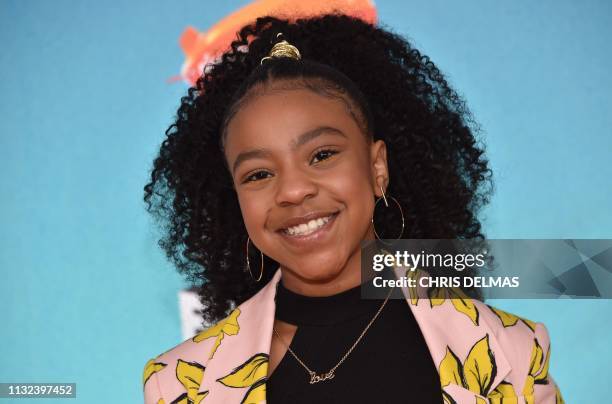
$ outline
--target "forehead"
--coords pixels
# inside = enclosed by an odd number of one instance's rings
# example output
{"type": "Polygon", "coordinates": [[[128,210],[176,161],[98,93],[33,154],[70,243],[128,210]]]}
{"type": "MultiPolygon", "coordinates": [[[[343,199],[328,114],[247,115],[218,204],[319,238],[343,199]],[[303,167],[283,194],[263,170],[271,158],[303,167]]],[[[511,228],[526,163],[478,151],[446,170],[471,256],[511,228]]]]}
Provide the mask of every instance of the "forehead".
{"type": "Polygon", "coordinates": [[[288,140],[315,126],[324,125],[335,127],[347,134],[362,134],[350,105],[344,98],[322,95],[308,89],[299,88],[295,89],[287,89],[270,87],[264,90],[260,90],[249,96],[247,102],[238,110],[229,123],[227,129],[227,142],[228,150],[234,144],[250,145],[268,140],[277,141],[288,140]]]}

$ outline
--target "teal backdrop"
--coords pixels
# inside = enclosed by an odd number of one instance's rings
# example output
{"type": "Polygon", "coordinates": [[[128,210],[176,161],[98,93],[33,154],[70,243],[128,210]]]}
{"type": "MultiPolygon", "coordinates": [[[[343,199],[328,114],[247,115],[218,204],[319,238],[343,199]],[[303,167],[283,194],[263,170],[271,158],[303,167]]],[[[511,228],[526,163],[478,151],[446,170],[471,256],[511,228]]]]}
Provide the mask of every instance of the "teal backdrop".
{"type": "MultiPolygon", "coordinates": [[[[187,24],[203,31],[247,1],[70,1],[0,0],[0,82],[0,182],[1,186],[0,309],[0,382],[77,382],[77,403],[142,402],[141,375],[145,361],[180,342],[177,291],[186,285],[156,245],[156,230],[145,211],[141,198],[152,160],[187,86],[182,82],[168,84],[165,79],[178,73],[184,57],[176,41],[187,24]]],[[[611,135],[612,3],[605,1],[404,1],[378,0],[379,20],[410,39],[441,68],[466,99],[483,128],[496,181],[496,195],[482,216],[487,235],[492,238],[612,238],[611,135]]],[[[547,324],[553,345],[550,369],[568,403],[609,403],[612,392],[609,374],[612,300],[494,301],[497,306],[547,324]]]]}

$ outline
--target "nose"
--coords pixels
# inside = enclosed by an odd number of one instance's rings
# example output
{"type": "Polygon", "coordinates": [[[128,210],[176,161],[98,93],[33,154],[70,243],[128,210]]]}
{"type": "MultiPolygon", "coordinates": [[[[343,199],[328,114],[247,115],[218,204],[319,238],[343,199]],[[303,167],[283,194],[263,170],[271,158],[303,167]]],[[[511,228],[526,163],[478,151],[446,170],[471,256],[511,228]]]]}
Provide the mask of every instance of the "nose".
{"type": "Polygon", "coordinates": [[[301,204],[305,199],[310,198],[316,195],[318,191],[318,187],[313,178],[306,173],[298,169],[289,170],[287,170],[281,174],[276,183],[277,185],[276,196],[276,203],[281,206],[293,204],[301,204]]]}

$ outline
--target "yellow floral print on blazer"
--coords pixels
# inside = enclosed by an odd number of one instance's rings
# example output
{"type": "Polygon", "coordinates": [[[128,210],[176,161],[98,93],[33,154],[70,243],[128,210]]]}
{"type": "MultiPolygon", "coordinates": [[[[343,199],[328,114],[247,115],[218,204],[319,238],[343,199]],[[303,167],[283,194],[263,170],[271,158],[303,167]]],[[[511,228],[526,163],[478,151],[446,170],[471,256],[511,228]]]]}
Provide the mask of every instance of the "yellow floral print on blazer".
{"type": "MultiPolygon", "coordinates": [[[[440,402],[446,404],[559,404],[564,402],[559,389],[548,371],[550,358],[550,342],[547,330],[543,323],[530,321],[463,295],[459,289],[434,290],[423,294],[416,290],[402,287],[405,298],[417,321],[438,370],[443,393],[440,402]]],[[[278,268],[272,279],[255,295],[237,307],[225,318],[207,329],[147,362],[143,374],[144,404],[200,404],[265,403],[269,353],[275,312],[275,299],[276,287],[282,275],[278,268]]],[[[408,272],[396,267],[395,276],[427,276],[423,271],[408,272]]],[[[410,392],[406,392],[406,400],[410,400],[410,392]]]]}

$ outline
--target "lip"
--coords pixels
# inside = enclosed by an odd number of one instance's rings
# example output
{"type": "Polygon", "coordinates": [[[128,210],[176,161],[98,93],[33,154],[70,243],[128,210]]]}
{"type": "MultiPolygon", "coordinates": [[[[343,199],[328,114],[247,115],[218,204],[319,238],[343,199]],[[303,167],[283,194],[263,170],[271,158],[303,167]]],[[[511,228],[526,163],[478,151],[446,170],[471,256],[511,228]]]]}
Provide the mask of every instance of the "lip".
{"type": "Polygon", "coordinates": [[[277,232],[288,244],[299,248],[307,246],[316,243],[318,243],[325,239],[330,232],[338,217],[341,211],[337,211],[331,215],[330,220],[321,227],[314,232],[304,236],[293,236],[286,234],[282,229],[277,232]]]}
{"type": "Polygon", "coordinates": [[[316,220],[316,219],[330,216],[337,213],[339,210],[331,211],[324,211],[320,210],[318,211],[313,211],[305,215],[293,217],[289,219],[284,221],[277,229],[277,231],[281,231],[290,227],[297,226],[301,224],[305,224],[312,220],[316,220]]]}

